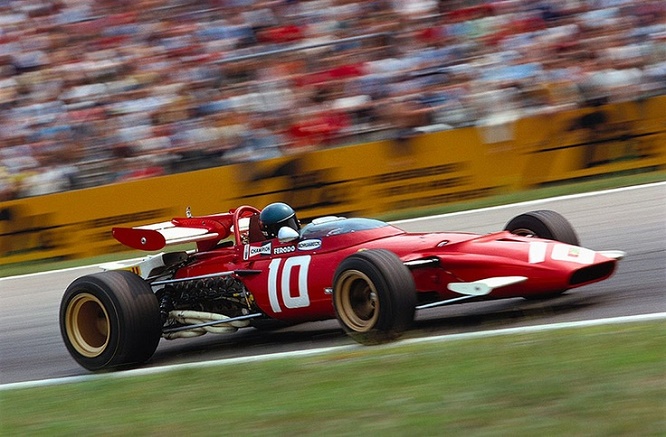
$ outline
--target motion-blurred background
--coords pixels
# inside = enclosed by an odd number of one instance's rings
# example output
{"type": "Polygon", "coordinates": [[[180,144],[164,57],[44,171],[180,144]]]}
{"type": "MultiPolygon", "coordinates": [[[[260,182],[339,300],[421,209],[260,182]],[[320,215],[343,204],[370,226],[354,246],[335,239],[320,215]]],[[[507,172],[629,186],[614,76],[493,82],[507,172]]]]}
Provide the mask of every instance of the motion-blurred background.
{"type": "MultiPolygon", "coordinates": [[[[504,122],[530,116],[625,101],[641,101],[666,92],[666,3],[661,0],[440,1],[336,0],[0,0],[0,200],[8,200],[340,146],[377,140],[410,138],[421,133],[504,122]]],[[[593,130],[605,120],[586,120],[593,130]]]]}

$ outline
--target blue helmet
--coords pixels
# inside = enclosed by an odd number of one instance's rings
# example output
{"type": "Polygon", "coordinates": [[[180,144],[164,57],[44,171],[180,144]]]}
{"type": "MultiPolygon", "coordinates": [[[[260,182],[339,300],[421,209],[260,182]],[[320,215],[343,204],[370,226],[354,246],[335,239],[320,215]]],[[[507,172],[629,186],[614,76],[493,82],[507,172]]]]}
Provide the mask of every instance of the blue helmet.
{"type": "Polygon", "coordinates": [[[277,236],[279,229],[285,226],[289,227],[297,231],[300,229],[300,224],[293,209],[287,204],[280,202],[268,204],[261,212],[259,219],[262,230],[268,238],[274,238],[277,236]]]}

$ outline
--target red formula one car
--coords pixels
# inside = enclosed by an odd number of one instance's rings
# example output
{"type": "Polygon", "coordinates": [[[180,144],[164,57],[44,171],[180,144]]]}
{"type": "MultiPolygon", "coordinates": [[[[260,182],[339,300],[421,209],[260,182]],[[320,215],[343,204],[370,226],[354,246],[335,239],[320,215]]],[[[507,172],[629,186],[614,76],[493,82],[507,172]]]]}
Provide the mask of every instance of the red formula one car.
{"type": "Polygon", "coordinates": [[[60,329],[68,350],[78,363],[89,370],[115,368],[144,362],[152,356],[161,338],[174,339],[212,333],[226,333],[271,322],[288,324],[337,318],[345,331],[357,341],[368,345],[393,340],[408,328],[418,310],[470,300],[522,297],[547,297],[610,277],[624,253],[620,251],[597,252],[579,246],[578,237],[567,220],[554,211],[533,211],[510,219],[504,231],[483,235],[468,233],[409,233],[377,219],[322,217],[301,228],[292,209],[284,203],[269,204],[263,211],[245,205],[226,213],[198,217],[188,216],[162,223],[134,228],[113,228],[114,238],[131,248],[157,252],[168,245],[196,241],[197,250],[160,253],[138,260],[112,263],[101,267],[106,271],[77,278],[65,291],[60,308],[60,329]]]}

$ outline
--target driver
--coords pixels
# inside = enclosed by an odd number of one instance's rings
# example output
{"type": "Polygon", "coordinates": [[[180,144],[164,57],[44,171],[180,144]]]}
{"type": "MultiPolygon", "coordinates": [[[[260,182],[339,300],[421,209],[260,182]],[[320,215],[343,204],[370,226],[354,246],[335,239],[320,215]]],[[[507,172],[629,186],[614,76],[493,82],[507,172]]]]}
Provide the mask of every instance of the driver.
{"type": "Polygon", "coordinates": [[[261,212],[259,219],[262,231],[267,238],[276,238],[278,234],[279,229],[285,226],[289,227],[298,232],[300,229],[300,223],[296,216],[295,212],[290,206],[285,203],[279,202],[268,204],[261,212]]]}

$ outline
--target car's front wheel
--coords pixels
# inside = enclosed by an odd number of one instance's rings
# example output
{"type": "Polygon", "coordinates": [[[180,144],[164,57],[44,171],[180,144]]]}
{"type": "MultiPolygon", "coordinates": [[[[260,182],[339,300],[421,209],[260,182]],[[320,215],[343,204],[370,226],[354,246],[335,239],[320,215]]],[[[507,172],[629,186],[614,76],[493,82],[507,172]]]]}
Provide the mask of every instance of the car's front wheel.
{"type": "Polygon", "coordinates": [[[162,328],[158,301],[151,288],[142,278],[128,271],[107,271],[78,278],[65,290],[60,307],[60,330],[67,349],[75,360],[86,369],[94,371],[131,365],[145,362],[153,355],[161,337],[162,328]]]}
{"type": "Polygon", "coordinates": [[[408,269],[393,252],[385,250],[366,250],[352,255],[341,262],[335,272],[333,298],[336,316],[345,331],[358,342],[364,344],[377,344],[395,340],[413,323],[417,297],[413,278],[408,269]]]}
{"type": "Polygon", "coordinates": [[[576,246],[580,245],[579,239],[573,227],[567,219],[557,212],[549,210],[537,210],[518,215],[509,221],[506,225],[504,229],[514,234],[523,236],[540,238],[553,240],[576,246]]]}

